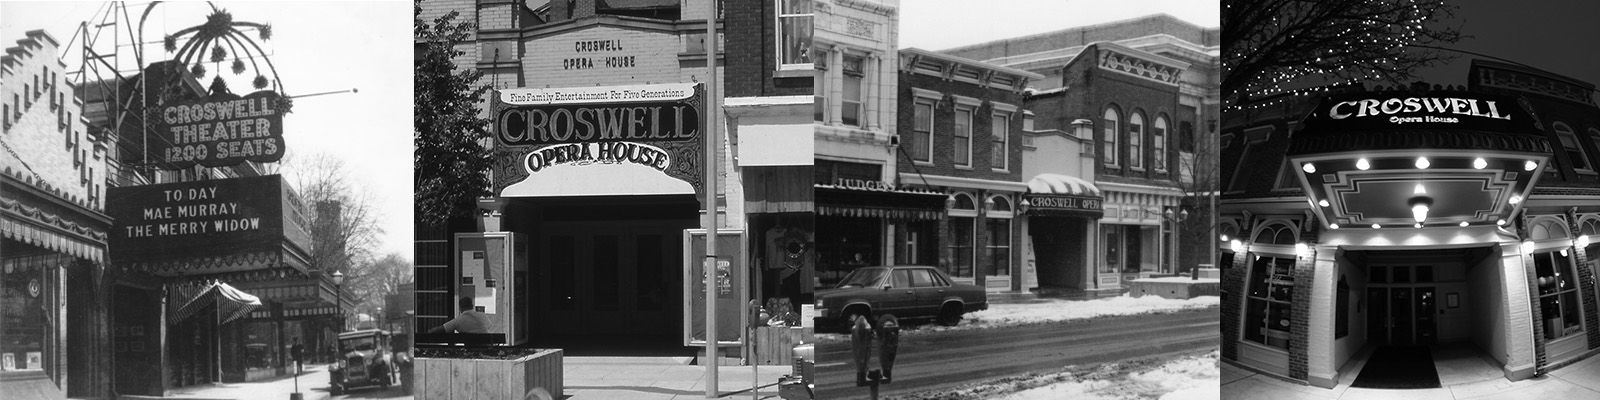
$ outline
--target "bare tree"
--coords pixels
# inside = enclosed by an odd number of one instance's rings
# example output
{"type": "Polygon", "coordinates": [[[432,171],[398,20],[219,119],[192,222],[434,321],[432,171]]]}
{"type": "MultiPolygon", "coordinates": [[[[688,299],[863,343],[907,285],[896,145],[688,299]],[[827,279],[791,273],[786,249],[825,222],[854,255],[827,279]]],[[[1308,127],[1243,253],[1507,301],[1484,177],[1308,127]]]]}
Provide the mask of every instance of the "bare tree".
{"type": "MultiPolygon", "coordinates": [[[[1196,267],[1212,256],[1210,250],[1217,244],[1212,241],[1218,225],[1215,207],[1220,188],[1219,143],[1214,133],[1206,134],[1197,133],[1182,135],[1184,143],[1180,143],[1180,155],[1177,167],[1179,178],[1170,185],[1183,193],[1180,203],[1181,208],[1188,211],[1188,216],[1174,221],[1178,229],[1177,244],[1180,256],[1178,271],[1188,270],[1198,278],[1196,267]]],[[[1200,127],[1203,131],[1209,127],[1200,127]]]]}
{"type": "Polygon", "coordinates": [[[311,260],[313,267],[330,274],[336,271],[345,273],[347,281],[353,280],[351,267],[372,260],[383,231],[377,221],[370,192],[351,180],[349,171],[342,160],[320,153],[306,155],[291,153],[285,156],[283,170],[300,195],[305,209],[301,210],[311,223],[313,246],[311,260]]]}
{"type": "Polygon", "coordinates": [[[398,293],[400,284],[412,282],[413,263],[404,255],[399,253],[390,253],[374,259],[370,259],[353,266],[347,274],[345,289],[362,302],[355,306],[355,312],[368,314],[381,322],[383,315],[379,312],[385,303],[385,296],[398,293]]]}
{"type": "Polygon", "coordinates": [[[1436,25],[1453,14],[1455,7],[1442,0],[1224,0],[1222,13],[1221,44],[1224,70],[1221,88],[1223,105],[1238,106],[1252,97],[1262,97],[1286,91],[1285,85],[1306,79],[1320,79],[1331,85],[1353,81],[1386,81],[1400,83],[1411,80],[1413,71],[1448,58],[1427,49],[1431,44],[1452,43],[1464,37],[1458,29],[1436,25]]]}

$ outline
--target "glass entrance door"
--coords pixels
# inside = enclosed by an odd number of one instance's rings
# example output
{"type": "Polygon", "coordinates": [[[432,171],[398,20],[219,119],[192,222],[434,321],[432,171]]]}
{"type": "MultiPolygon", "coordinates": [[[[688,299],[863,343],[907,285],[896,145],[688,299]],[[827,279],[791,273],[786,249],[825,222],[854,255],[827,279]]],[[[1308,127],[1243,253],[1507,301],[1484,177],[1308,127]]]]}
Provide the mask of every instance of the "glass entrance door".
{"type": "Polygon", "coordinates": [[[1368,341],[1376,345],[1430,345],[1436,342],[1437,325],[1436,320],[1437,307],[1435,287],[1377,287],[1368,289],[1368,301],[1372,311],[1368,316],[1368,341]]]}
{"type": "Polygon", "coordinates": [[[681,229],[668,226],[653,226],[642,223],[608,223],[549,224],[540,246],[535,267],[538,292],[530,300],[536,304],[535,332],[563,335],[606,334],[649,335],[670,335],[681,331],[679,295],[682,239],[681,229]]]}

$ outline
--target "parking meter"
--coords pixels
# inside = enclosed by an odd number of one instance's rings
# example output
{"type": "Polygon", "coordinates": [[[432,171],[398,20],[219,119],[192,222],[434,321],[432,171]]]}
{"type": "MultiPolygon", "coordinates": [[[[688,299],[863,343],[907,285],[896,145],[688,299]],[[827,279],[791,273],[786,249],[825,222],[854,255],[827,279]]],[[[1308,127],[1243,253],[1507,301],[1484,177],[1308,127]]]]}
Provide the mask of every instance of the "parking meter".
{"type": "Polygon", "coordinates": [[[872,334],[870,326],[867,322],[866,317],[857,315],[851,331],[851,340],[853,358],[856,366],[857,386],[868,386],[870,383],[867,372],[871,356],[871,352],[872,334]]]}
{"type": "Polygon", "coordinates": [[[879,351],[880,365],[882,370],[882,383],[891,383],[892,379],[892,368],[895,361],[898,349],[900,330],[898,325],[897,318],[892,315],[886,315],[880,318],[879,329],[880,348],[879,351]]]}

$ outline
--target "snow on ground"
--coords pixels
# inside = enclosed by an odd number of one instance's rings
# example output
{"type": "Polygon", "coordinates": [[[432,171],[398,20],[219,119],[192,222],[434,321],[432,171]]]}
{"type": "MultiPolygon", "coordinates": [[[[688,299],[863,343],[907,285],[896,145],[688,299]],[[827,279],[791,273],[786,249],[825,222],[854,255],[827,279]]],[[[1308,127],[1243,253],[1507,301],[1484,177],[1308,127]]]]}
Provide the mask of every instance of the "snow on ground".
{"type": "Polygon", "coordinates": [[[1111,377],[1083,379],[1068,376],[1040,377],[1031,381],[1060,380],[1059,382],[1020,391],[998,398],[1004,400],[1081,399],[1100,400],[1148,399],[1173,400],[1207,400],[1220,398],[1220,377],[1218,363],[1219,351],[1213,351],[1208,354],[1184,357],[1145,371],[1134,372],[1121,377],[1111,377]]]}
{"type": "Polygon", "coordinates": [[[1125,294],[1118,297],[1076,301],[1049,299],[1025,303],[1007,304],[991,304],[987,310],[967,314],[965,319],[958,327],[967,326],[971,329],[981,329],[993,327],[1043,322],[1054,322],[1110,316],[1168,312],[1182,310],[1215,307],[1220,304],[1220,296],[1202,296],[1185,300],[1167,299],[1156,296],[1133,297],[1125,294]]]}

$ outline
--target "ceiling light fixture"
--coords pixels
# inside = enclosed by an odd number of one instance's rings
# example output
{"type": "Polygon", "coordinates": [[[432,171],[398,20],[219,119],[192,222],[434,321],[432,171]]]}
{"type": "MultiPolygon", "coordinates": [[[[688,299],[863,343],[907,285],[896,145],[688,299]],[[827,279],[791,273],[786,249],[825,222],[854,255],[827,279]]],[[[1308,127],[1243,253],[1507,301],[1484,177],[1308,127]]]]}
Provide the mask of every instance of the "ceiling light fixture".
{"type": "MultiPolygon", "coordinates": [[[[1408,203],[1411,207],[1414,220],[1419,224],[1425,221],[1430,208],[1434,201],[1430,197],[1424,196],[1415,196],[1408,200],[1408,203]]],[[[1418,189],[1422,188],[1419,184],[1418,189]]]]}
{"type": "Polygon", "coordinates": [[[1503,219],[1499,219],[1501,220],[1497,220],[1496,224],[1499,226],[1503,226],[1507,224],[1507,222],[1503,219]]]}
{"type": "Polygon", "coordinates": [[[1325,199],[1323,199],[1318,201],[1318,204],[1322,207],[1329,207],[1330,203],[1325,199]]]}
{"type": "Polygon", "coordinates": [[[1374,229],[1381,229],[1381,225],[1375,223],[1370,226],[1374,229]]]}
{"type": "Polygon", "coordinates": [[[1509,200],[1510,205],[1511,204],[1516,204],[1520,203],[1522,199],[1521,197],[1517,195],[1513,195],[1509,200]]]}
{"type": "Polygon", "coordinates": [[[1415,223],[1414,226],[1414,228],[1421,228],[1424,226],[1420,223],[1415,223]]]}
{"type": "Polygon", "coordinates": [[[1314,173],[1317,171],[1316,170],[1315,166],[1311,163],[1307,163],[1303,164],[1302,169],[1307,173],[1314,173]]]}
{"type": "Polygon", "coordinates": [[[1459,223],[1460,228],[1461,227],[1467,227],[1470,225],[1469,222],[1465,221],[1463,221],[1459,223]]]}
{"type": "Polygon", "coordinates": [[[1538,164],[1537,162],[1530,160],[1525,162],[1524,167],[1525,171],[1531,171],[1537,168],[1538,164]]]}
{"type": "Polygon", "coordinates": [[[1358,169],[1363,170],[1367,170],[1370,168],[1370,164],[1368,160],[1364,158],[1362,158],[1357,161],[1356,165],[1358,169]]]}
{"type": "Polygon", "coordinates": [[[1427,169],[1430,165],[1429,160],[1425,157],[1419,157],[1414,165],[1419,169],[1427,169]]]}
{"type": "Polygon", "coordinates": [[[1476,158],[1473,163],[1474,169],[1482,169],[1486,168],[1487,164],[1486,160],[1482,158],[1476,158]]]}
{"type": "Polygon", "coordinates": [[[1329,227],[1331,230],[1335,230],[1339,229],[1339,225],[1336,223],[1332,223],[1334,224],[1330,224],[1329,227]]]}

